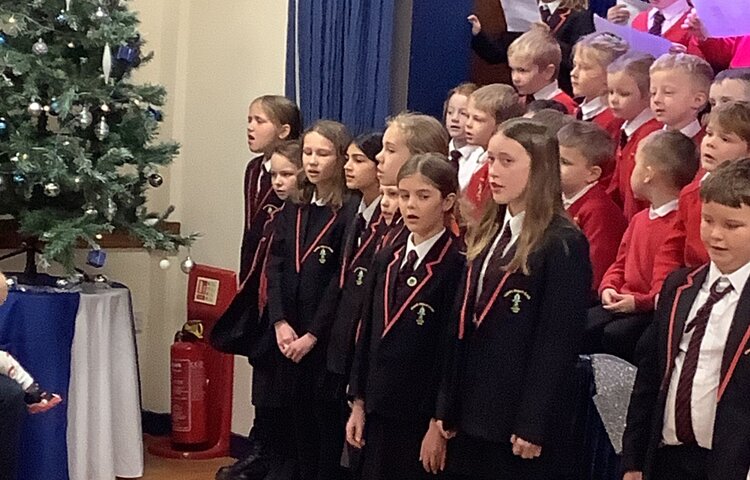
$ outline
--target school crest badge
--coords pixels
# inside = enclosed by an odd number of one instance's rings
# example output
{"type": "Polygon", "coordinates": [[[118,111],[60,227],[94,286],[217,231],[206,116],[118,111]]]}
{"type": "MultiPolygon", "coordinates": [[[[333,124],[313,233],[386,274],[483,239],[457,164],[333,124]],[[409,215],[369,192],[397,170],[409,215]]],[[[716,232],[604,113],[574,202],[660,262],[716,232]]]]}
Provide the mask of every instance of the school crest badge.
{"type": "Polygon", "coordinates": [[[354,269],[355,280],[355,284],[358,286],[362,286],[364,282],[364,278],[367,272],[367,268],[362,267],[358,267],[354,269]]]}
{"type": "Polygon", "coordinates": [[[324,245],[320,245],[314,249],[318,256],[318,260],[321,265],[327,263],[328,259],[334,252],[332,248],[324,245]]]}
{"type": "Polygon", "coordinates": [[[435,311],[433,307],[428,304],[420,302],[413,305],[410,309],[417,314],[416,324],[419,326],[423,326],[425,322],[425,319],[428,313],[434,313],[435,311]]]}
{"type": "Polygon", "coordinates": [[[512,313],[516,314],[520,313],[522,304],[526,300],[530,300],[531,298],[527,291],[517,289],[513,289],[506,292],[503,296],[505,298],[510,298],[511,305],[510,310],[512,313]]]}

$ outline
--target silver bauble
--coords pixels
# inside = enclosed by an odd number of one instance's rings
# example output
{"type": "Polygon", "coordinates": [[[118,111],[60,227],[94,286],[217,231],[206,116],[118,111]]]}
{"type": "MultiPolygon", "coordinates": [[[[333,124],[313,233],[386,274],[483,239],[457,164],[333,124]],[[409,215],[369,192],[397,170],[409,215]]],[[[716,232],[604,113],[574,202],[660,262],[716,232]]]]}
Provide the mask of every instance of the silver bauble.
{"type": "Polygon", "coordinates": [[[182,262],[180,266],[181,269],[183,273],[188,274],[191,272],[195,265],[195,264],[191,257],[187,256],[182,262]]]}
{"type": "Polygon", "coordinates": [[[54,182],[49,182],[44,185],[44,194],[49,197],[57,197],[60,193],[60,185],[54,182]]]}
{"type": "Polygon", "coordinates": [[[30,114],[35,117],[39,117],[43,111],[43,107],[42,106],[39,102],[35,101],[34,101],[29,104],[29,105],[27,109],[29,113],[30,114]]]}
{"type": "Polygon", "coordinates": [[[110,130],[105,118],[103,116],[100,121],[95,130],[95,134],[98,139],[102,142],[109,134],[110,130]]]}
{"type": "Polygon", "coordinates": [[[81,128],[86,128],[92,124],[93,118],[88,108],[84,108],[78,115],[78,123],[81,128]]]}
{"type": "Polygon", "coordinates": [[[49,49],[47,44],[40,38],[33,44],[32,49],[33,53],[37,55],[44,55],[48,53],[49,49]]]}
{"type": "Polygon", "coordinates": [[[148,181],[151,186],[155,188],[156,188],[160,187],[163,183],[163,178],[161,175],[157,174],[153,174],[148,177],[148,181]]]}

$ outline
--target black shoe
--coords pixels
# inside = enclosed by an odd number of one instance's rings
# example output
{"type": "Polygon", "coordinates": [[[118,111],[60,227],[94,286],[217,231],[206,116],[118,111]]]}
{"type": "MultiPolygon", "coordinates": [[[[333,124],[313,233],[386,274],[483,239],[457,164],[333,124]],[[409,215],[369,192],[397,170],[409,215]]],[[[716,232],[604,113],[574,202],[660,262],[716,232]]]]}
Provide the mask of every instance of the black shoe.
{"type": "MultiPolygon", "coordinates": [[[[217,472],[215,476],[215,480],[248,480],[256,476],[250,477],[244,474],[267,471],[268,467],[261,465],[254,465],[255,463],[269,456],[268,450],[263,442],[251,434],[251,445],[247,456],[231,465],[221,467],[217,472]]],[[[263,478],[264,475],[258,478],[263,478]]]]}

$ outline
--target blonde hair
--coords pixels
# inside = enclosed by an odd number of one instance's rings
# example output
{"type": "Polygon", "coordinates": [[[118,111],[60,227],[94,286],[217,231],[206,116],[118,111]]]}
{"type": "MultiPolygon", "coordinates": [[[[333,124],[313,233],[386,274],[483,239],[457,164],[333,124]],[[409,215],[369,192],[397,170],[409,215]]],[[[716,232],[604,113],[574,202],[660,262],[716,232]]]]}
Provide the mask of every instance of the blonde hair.
{"type": "Polygon", "coordinates": [[[430,116],[415,112],[403,112],[386,120],[386,127],[394,126],[398,127],[404,135],[406,139],[406,145],[412,155],[420,153],[440,153],[447,156],[450,138],[443,124],[436,119],[430,116]]]}
{"type": "MultiPolygon", "coordinates": [[[[528,258],[540,243],[546,230],[556,215],[564,216],[560,178],[559,155],[559,146],[556,138],[545,125],[532,119],[520,118],[510,120],[502,124],[495,135],[502,135],[521,144],[531,159],[528,182],[524,190],[526,201],[525,214],[521,232],[513,258],[504,269],[512,272],[520,270],[525,274],[529,274],[528,258]]],[[[477,258],[489,245],[498,231],[507,207],[499,205],[490,201],[478,225],[470,225],[466,236],[467,256],[470,260],[477,258]]]]}
{"type": "MultiPolygon", "coordinates": [[[[327,120],[319,120],[304,132],[300,142],[304,149],[304,141],[307,135],[314,132],[322,136],[332,143],[336,157],[334,187],[328,197],[319,199],[336,211],[343,206],[345,196],[347,191],[344,170],[347,149],[353,138],[346,126],[338,122],[327,120]]],[[[298,179],[298,191],[294,198],[295,202],[301,204],[310,203],[316,188],[307,178],[303,170],[298,179]]]]}
{"type": "Polygon", "coordinates": [[[561,0],[559,8],[565,8],[569,9],[573,11],[583,11],[588,10],[589,6],[589,0],[561,0]]]}
{"type": "Polygon", "coordinates": [[[750,146],[750,105],[744,102],[730,102],[718,105],[712,108],[709,119],[709,124],[716,123],[720,128],[726,132],[734,133],[750,146]]]}
{"type": "Polygon", "coordinates": [[[540,70],[547,68],[548,64],[555,66],[554,78],[557,78],[562,57],[561,47],[556,39],[552,34],[548,26],[543,24],[534,24],[531,29],[523,34],[510,44],[507,51],[508,57],[518,57],[527,59],[539,67],[540,70]]]}
{"type": "Polygon", "coordinates": [[[607,69],[608,74],[624,73],[632,78],[636,83],[642,96],[647,98],[650,94],[650,71],[651,67],[655,61],[655,57],[646,53],[634,51],[629,51],[612,62],[607,69]]]}
{"type": "Polygon", "coordinates": [[[299,138],[302,130],[302,125],[301,114],[297,104],[285,97],[277,95],[266,95],[255,98],[250,105],[259,104],[265,113],[277,128],[287,124],[290,130],[288,136],[283,140],[295,140],[299,138]]]}
{"type": "Polygon", "coordinates": [[[680,71],[689,75],[696,89],[707,94],[714,79],[714,71],[707,61],[694,55],[684,53],[672,54],[667,53],[661,56],[650,66],[650,74],[665,71],[680,71]]]}
{"type": "Polygon", "coordinates": [[[519,117],[524,114],[524,109],[520,102],[519,96],[514,88],[508,85],[496,83],[481,87],[471,94],[470,98],[473,102],[474,107],[494,117],[496,125],[512,118],[519,117]]]}
{"type": "Polygon", "coordinates": [[[605,67],[612,63],[616,59],[628,52],[629,48],[629,44],[622,38],[613,34],[604,32],[594,32],[583,37],[574,45],[573,52],[573,56],[581,56],[591,55],[597,60],[599,64],[605,67]]]}

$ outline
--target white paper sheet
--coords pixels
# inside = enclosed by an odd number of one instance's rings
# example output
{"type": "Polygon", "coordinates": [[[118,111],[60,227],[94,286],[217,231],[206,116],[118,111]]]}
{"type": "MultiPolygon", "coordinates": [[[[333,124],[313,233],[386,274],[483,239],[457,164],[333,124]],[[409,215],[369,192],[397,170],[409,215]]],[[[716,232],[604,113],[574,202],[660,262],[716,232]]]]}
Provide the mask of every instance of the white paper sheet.
{"type": "Polygon", "coordinates": [[[512,32],[524,32],[528,31],[533,23],[537,22],[541,22],[541,17],[538,5],[537,0],[501,0],[502,5],[507,27],[507,31],[512,32]]]}
{"type": "Polygon", "coordinates": [[[647,53],[657,57],[669,52],[672,47],[672,42],[660,37],[636,30],[629,26],[618,25],[608,21],[596,15],[594,15],[594,21],[597,32],[605,32],[614,34],[622,38],[628,42],[631,50],[647,53]]]}
{"type": "Polygon", "coordinates": [[[693,0],[693,4],[710,37],[719,37],[742,36],[750,34],[750,22],[746,22],[746,16],[750,10],[750,0],[693,0]]]}
{"type": "Polygon", "coordinates": [[[651,7],[648,3],[640,0],[618,0],[616,4],[625,6],[630,14],[628,22],[629,25],[632,25],[632,23],[635,18],[639,13],[650,9],[651,7]]]}

